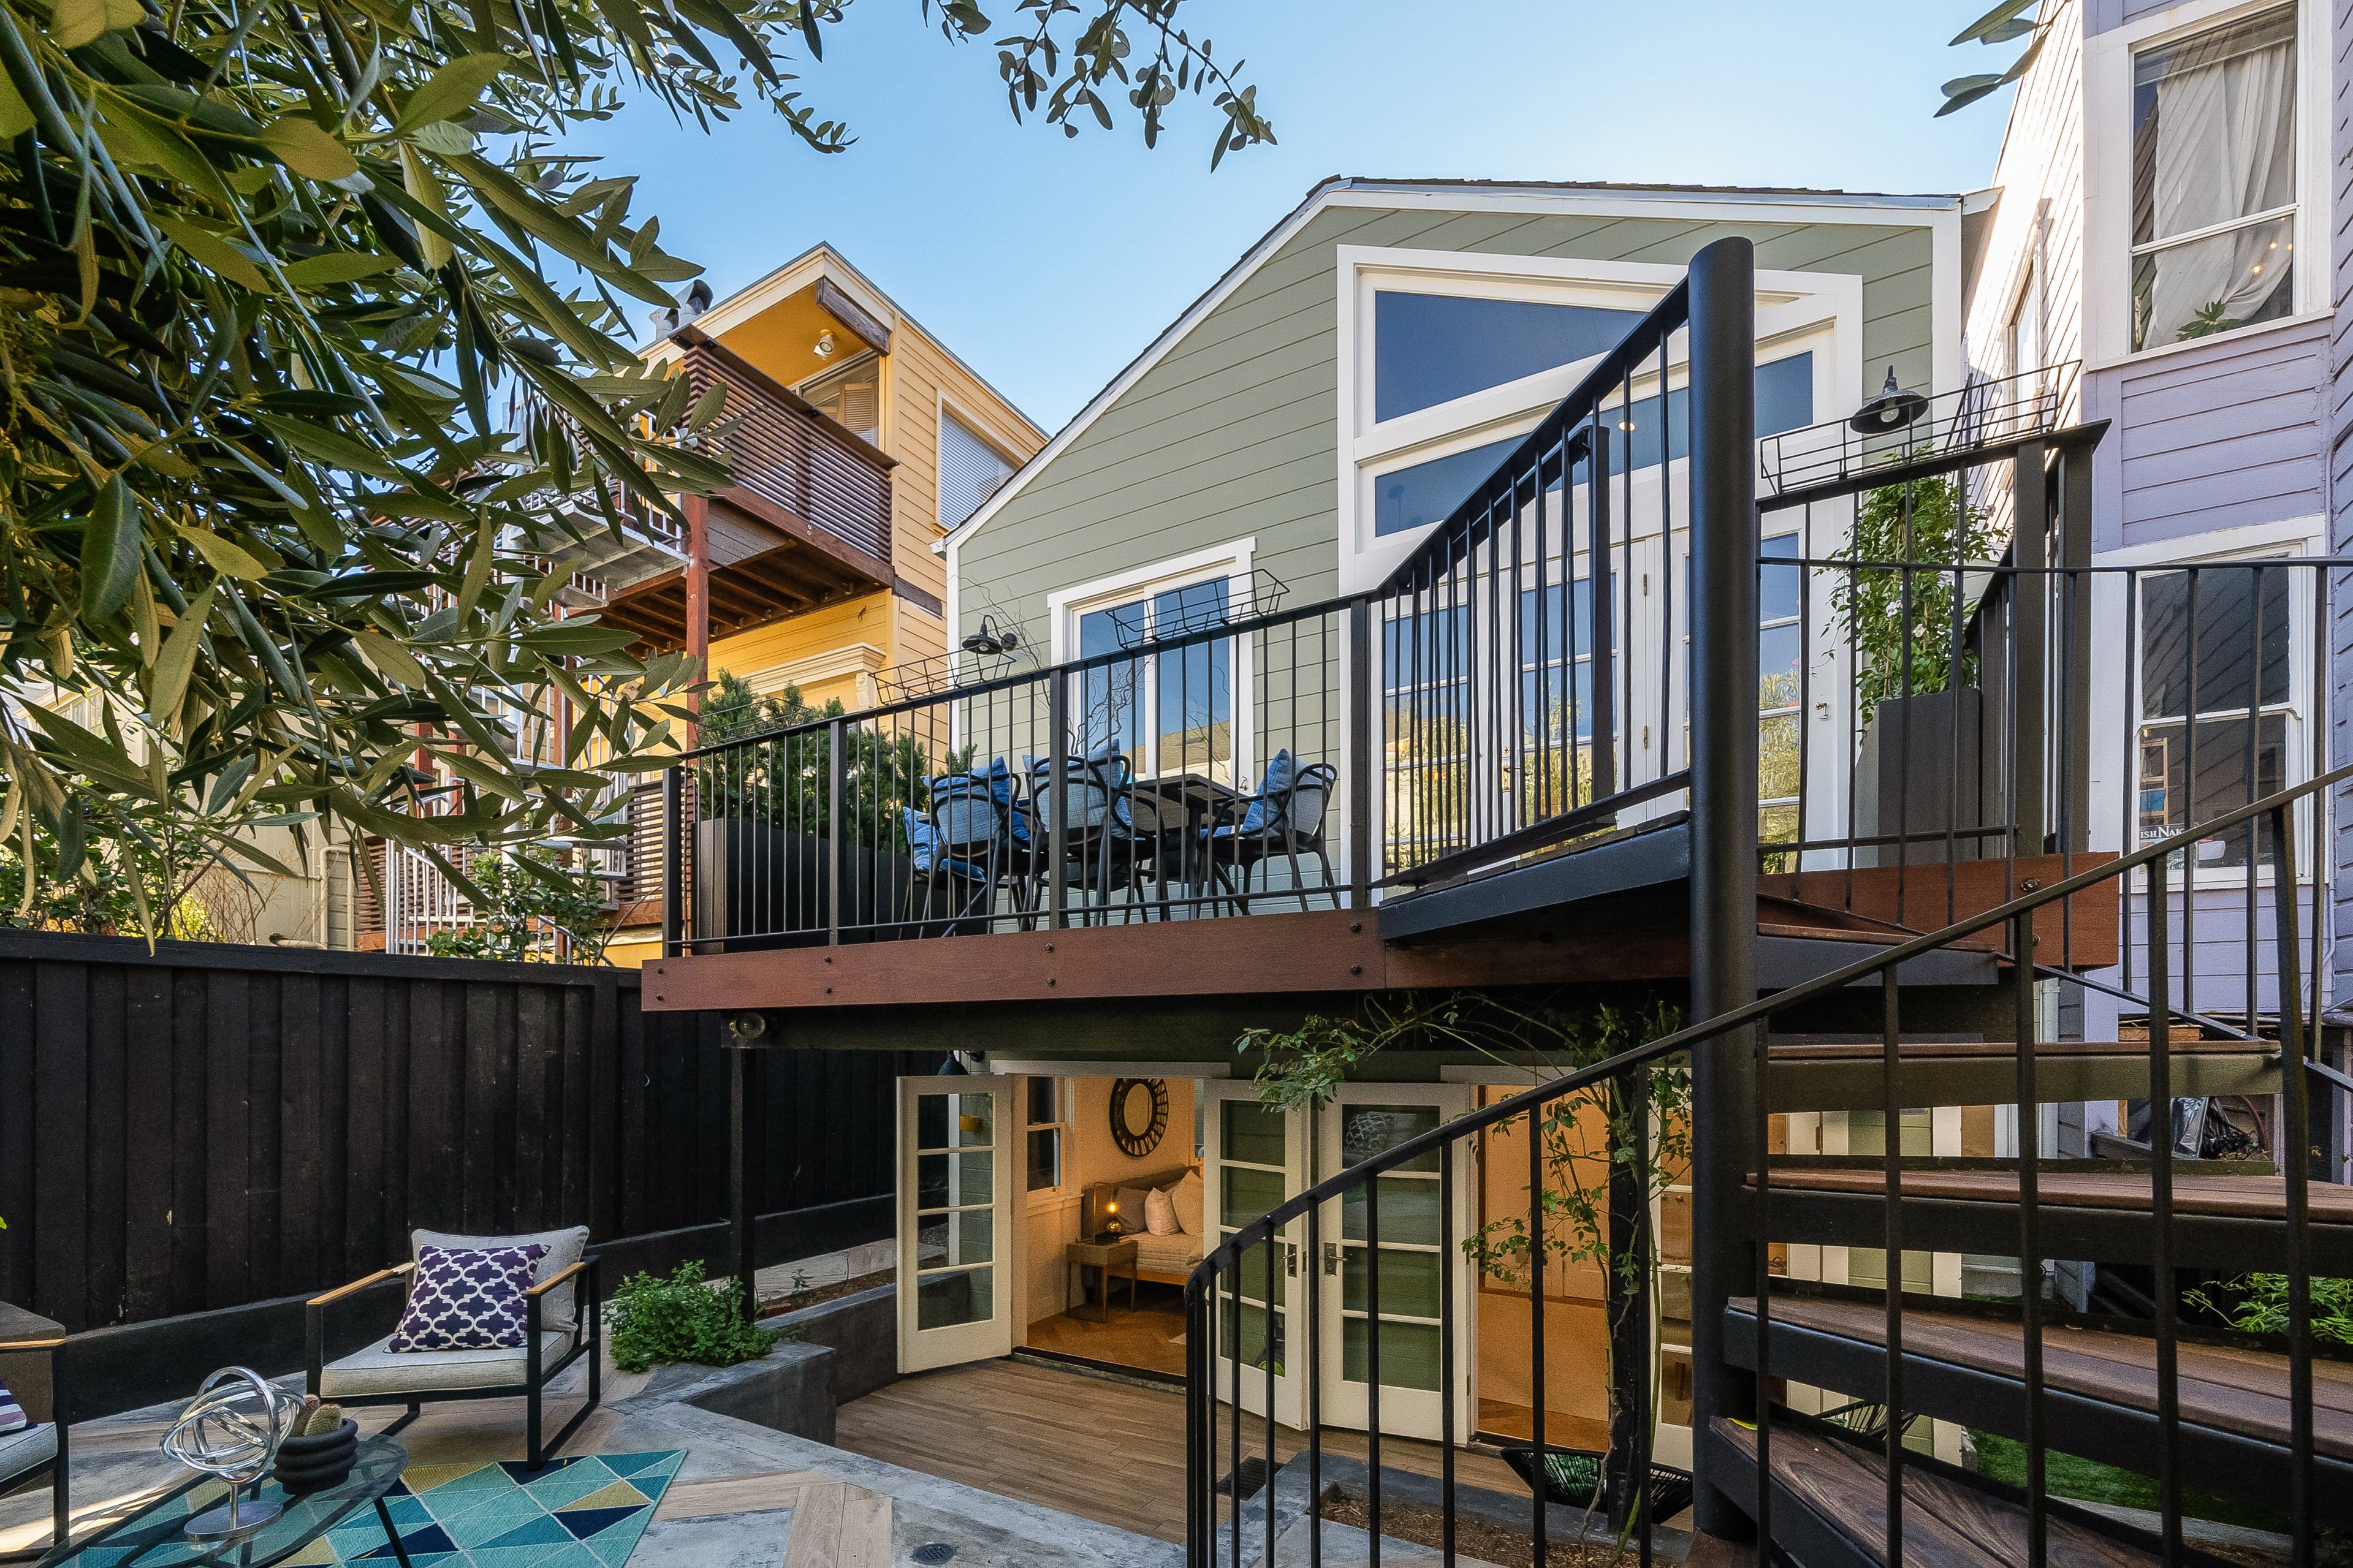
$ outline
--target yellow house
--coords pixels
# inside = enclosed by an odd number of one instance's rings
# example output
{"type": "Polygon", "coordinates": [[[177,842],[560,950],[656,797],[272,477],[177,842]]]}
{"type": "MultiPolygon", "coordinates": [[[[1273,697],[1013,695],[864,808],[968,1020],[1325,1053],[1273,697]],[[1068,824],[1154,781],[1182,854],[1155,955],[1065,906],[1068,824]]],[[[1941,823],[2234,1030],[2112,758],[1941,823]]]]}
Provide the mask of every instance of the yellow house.
{"type": "MultiPolygon", "coordinates": [[[[933,547],[1045,444],[1048,435],[829,246],[820,245],[720,302],[681,308],[649,359],[681,367],[702,397],[713,384],[727,387],[723,415],[712,430],[738,481],[712,497],[688,499],[684,529],[656,513],[638,516],[641,537],[579,564],[576,581],[606,623],[631,627],[656,649],[683,647],[768,696],[795,685],[815,705],[837,699],[852,710],[878,703],[893,679],[947,653],[945,561],[933,547]]],[[[658,883],[632,875],[622,900],[614,961],[633,965],[659,949],[658,883]]]]}

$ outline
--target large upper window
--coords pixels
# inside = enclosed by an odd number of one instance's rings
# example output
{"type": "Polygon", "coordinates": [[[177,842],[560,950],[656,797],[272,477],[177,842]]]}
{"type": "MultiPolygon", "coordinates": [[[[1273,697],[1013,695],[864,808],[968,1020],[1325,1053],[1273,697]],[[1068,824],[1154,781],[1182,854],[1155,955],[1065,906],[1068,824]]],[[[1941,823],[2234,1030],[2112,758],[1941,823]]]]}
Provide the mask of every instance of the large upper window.
{"type": "Polygon", "coordinates": [[[943,530],[954,530],[970,518],[1005,482],[1016,467],[951,414],[941,414],[937,457],[938,521],[943,530]]]}
{"type": "MultiPolygon", "coordinates": [[[[1377,476],[1374,483],[1374,532],[1379,536],[1406,531],[1440,522],[1504,461],[1523,437],[1514,436],[1461,452],[1409,465],[1377,476]]],[[[1631,413],[1609,422],[1623,426],[1622,434],[1612,432],[1610,459],[1612,475],[1624,473],[1630,451],[1635,470],[1660,464],[1662,429],[1673,459],[1689,456],[1688,392],[1679,387],[1667,395],[1664,424],[1658,395],[1636,399],[1631,413]]],[[[1805,353],[1758,365],[1756,379],[1757,435],[1762,437],[1800,428],[1814,422],[1813,356],[1805,353]]]]}
{"type": "Polygon", "coordinates": [[[2133,136],[2133,346],[2137,351],[2200,337],[2291,314],[2295,205],[2295,8],[2290,5],[2137,54],[2134,60],[2133,136]]]}
{"type": "Polygon", "coordinates": [[[1375,419],[1384,421],[1605,353],[1616,345],[1644,313],[1639,310],[1383,290],[1375,297],[1375,419]]]}

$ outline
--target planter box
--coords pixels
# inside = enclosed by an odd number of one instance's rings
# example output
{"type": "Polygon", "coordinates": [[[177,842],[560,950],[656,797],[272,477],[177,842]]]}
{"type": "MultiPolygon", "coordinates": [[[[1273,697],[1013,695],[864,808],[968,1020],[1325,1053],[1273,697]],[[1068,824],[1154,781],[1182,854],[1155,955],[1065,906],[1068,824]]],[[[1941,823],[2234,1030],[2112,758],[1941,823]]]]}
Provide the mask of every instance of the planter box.
{"type": "Polygon", "coordinates": [[[787,1342],[758,1360],[718,1369],[675,1363],[658,1369],[646,1389],[631,1402],[676,1402],[830,1446],[835,1439],[835,1352],[827,1345],[787,1342]]]}
{"type": "Polygon", "coordinates": [[[801,1310],[763,1320],[760,1327],[801,1331],[803,1344],[826,1346],[836,1352],[834,1370],[835,1394],[839,1403],[847,1404],[898,1381],[896,1286],[888,1284],[801,1310]]]}
{"type": "MultiPolygon", "coordinates": [[[[827,939],[833,873],[830,840],[820,833],[788,831],[757,821],[722,817],[694,824],[691,924],[697,951],[751,951],[822,944],[827,939]]],[[[961,885],[944,883],[937,889],[905,855],[845,843],[840,920],[846,942],[898,941],[927,934],[944,934],[964,894],[961,885]]],[[[958,931],[978,931],[982,921],[954,922],[958,931]]]]}
{"type": "MultiPolygon", "coordinates": [[[[1866,845],[1856,851],[1856,865],[1945,864],[1948,857],[1946,832],[1955,830],[1949,858],[1958,860],[2000,857],[2005,849],[1999,838],[1973,837],[1958,831],[1984,826],[1986,805],[2002,801],[2005,792],[1987,770],[2000,763],[1999,739],[1983,733],[1983,694],[1972,687],[1955,691],[1935,691],[1881,701],[1863,732],[1854,778],[1854,833],[1862,839],[1905,834],[1909,844],[1866,845]]],[[[2038,845],[2020,853],[2040,853],[2038,845]]]]}

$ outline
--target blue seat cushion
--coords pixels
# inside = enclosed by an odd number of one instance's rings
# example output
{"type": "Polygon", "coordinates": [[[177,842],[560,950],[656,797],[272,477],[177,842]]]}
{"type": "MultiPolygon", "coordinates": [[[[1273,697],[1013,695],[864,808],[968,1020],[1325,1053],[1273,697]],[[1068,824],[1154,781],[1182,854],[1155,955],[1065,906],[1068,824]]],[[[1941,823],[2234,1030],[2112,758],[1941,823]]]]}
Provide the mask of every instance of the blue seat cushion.
{"type": "Polygon", "coordinates": [[[1297,781],[1297,763],[1292,752],[1286,748],[1280,750],[1268,765],[1258,795],[1252,797],[1236,829],[1242,836],[1264,834],[1279,822],[1297,781]]]}

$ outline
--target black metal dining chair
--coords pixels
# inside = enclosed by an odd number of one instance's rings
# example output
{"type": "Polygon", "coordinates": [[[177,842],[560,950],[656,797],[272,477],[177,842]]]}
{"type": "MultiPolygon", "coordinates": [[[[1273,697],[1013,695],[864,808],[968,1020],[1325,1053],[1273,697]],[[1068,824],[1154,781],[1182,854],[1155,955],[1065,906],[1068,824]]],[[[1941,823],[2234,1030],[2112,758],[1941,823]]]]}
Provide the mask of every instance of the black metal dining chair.
{"type": "Polygon", "coordinates": [[[1221,896],[1230,900],[1238,912],[1249,913],[1253,875],[1266,886],[1256,897],[1297,896],[1304,911],[1317,893],[1328,893],[1338,909],[1342,896],[1325,843],[1324,824],[1339,774],[1328,763],[1301,766],[1286,748],[1270,763],[1258,793],[1224,803],[1202,829],[1201,857],[1221,896]],[[1289,866],[1290,888],[1276,889],[1263,868],[1280,858],[1289,866]],[[1322,872],[1321,885],[1310,885],[1303,872],[1303,856],[1314,859],[1322,872]]]}
{"type": "Polygon", "coordinates": [[[1157,871],[1161,861],[1161,836],[1137,827],[1130,803],[1134,774],[1128,758],[1113,745],[1083,756],[1065,757],[1058,784],[1051,759],[1029,758],[1036,840],[1031,860],[1037,908],[1044,909],[1050,897],[1048,844],[1058,816],[1063,824],[1063,883],[1093,901],[1085,918],[1108,923],[1113,894],[1124,892],[1132,910],[1148,921],[1152,907],[1143,899],[1141,881],[1157,871]]]}

